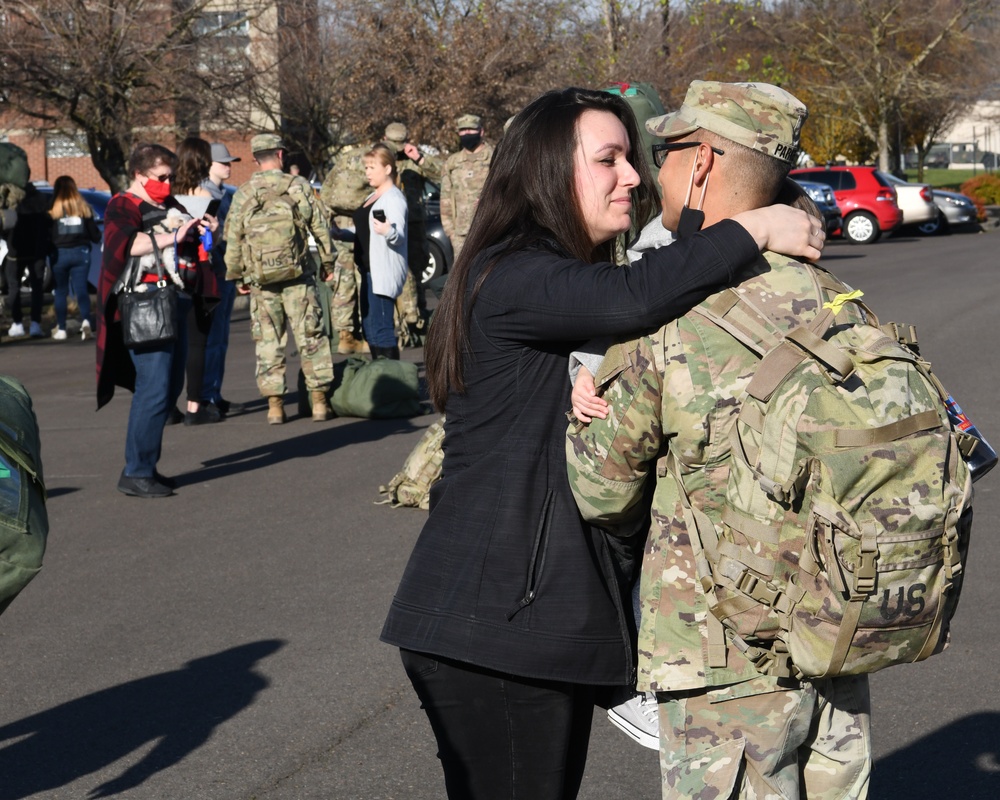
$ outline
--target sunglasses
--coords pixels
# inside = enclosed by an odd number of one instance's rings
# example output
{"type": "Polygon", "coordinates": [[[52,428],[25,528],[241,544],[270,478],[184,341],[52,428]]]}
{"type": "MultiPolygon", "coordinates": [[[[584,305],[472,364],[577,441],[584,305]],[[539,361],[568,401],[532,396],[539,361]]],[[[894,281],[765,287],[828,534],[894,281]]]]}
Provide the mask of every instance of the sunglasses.
{"type": "MultiPolygon", "coordinates": [[[[652,146],[652,150],[653,162],[657,168],[661,167],[665,161],[667,156],[670,152],[697,147],[706,143],[695,141],[686,141],[688,142],[667,143],[657,144],[652,146]]],[[[713,146],[712,145],[711,150],[718,155],[724,155],[724,150],[713,146]]]]}
{"type": "Polygon", "coordinates": [[[173,177],[173,173],[168,173],[164,175],[147,175],[148,179],[155,180],[161,182],[165,182],[170,181],[173,177]]]}

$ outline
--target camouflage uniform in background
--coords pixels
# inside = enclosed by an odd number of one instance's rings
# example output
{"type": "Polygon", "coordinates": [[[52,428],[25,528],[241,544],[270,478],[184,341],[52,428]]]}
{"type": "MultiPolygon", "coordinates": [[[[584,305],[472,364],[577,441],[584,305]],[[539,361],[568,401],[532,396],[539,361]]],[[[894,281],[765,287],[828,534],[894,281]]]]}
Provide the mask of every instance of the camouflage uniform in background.
{"type": "MultiPolygon", "coordinates": [[[[327,391],[332,383],[333,373],[329,339],[324,335],[322,314],[315,288],[316,275],[312,258],[307,250],[302,264],[303,274],[297,279],[261,286],[250,283],[245,273],[244,243],[248,201],[254,188],[261,186],[282,186],[289,177],[279,170],[272,169],[256,172],[235,194],[225,225],[227,280],[236,280],[250,287],[251,332],[256,345],[256,374],[259,391],[263,397],[282,397],[286,391],[285,368],[285,350],[289,328],[297,344],[307,387],[312,391],[327,391]]],[[[304,178],[295,178],[287,193],[296,197],[299,213],[316,243],[321,268],[320,279],[334,269],[334,257],[324,207],[316,202],[312,188],[304,178]]]]}
{"type": "Polygon", "coordinates": [[[456,259],[468,234],[477,203],[488,173],[494,149],[490,143],[484,141],[480,149],[474,152],[463,149],[449,156],[442,171],[440,197],[440,204],[442,225],[451,242],[456,259]]]}
{"type": "MultiPolygon", "coordinates": [[[[342,151],[333,164],[321,188],[320,198],[333,216],[333,223],[340,229],[353,228],[352,214],[372,191],[364,172],[363,155],[367,148],[353,146],[342,151]]],[[[353,255],[353,242],[334,239],[333,243],[337,256],[336,276],[333,287],[332,314],[332,326],[337,331],[346,331],[353,337],[360,340],[355,334],[360,332],[358,294],[359,282],[353,255]]]]}
{"type": "MultiPolygon", "coordinates": [[[[730,645],[725,669],[709,667],[705,650],[707,604],[696,574],[694,555],[673,471],[657,465],[666,453],[677,459],[690,502],[719,526],[730,460],[730,431],[740,409],[738,400],[760,361],[734,338],[693,312],[636,341],[612,346],[596,379],[610,405],[609,418],[571,426],[567,453],[571,485],[585,519],[614,528],[640,513],[646,480],[655,480],[651,527],[643,558],[641,581],[642,620],[639,635],[639,688],[659,693],[663,798],[729,798],[741,779],[740,797],[858,798],[866,795],[869,771],[861,767],[870,752],[867,675],[791,684],[760,675],[751,663],[730,645]]],[[[772,321],[785,330],[814,318],[822,300],[808,272],[796,262],[768,252],[771,271],[742,284],[738,291],[784,299],[768,303],[784,312],[772,321]]]]}

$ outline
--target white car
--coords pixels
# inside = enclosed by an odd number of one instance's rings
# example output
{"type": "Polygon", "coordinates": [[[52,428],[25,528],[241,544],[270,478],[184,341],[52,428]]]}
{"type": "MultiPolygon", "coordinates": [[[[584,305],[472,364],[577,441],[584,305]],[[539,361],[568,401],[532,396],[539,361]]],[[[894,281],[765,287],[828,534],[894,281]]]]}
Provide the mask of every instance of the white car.
{"type": "Polygon", "coordinates": [[[885,178],[891,183],[897,194],[897,203],[903,215],[902,225],[921,225],[937,218],[938,210],[934,201],[931,186],[924,184],[910,183],[887,173],[883,173],[885,178]]]}

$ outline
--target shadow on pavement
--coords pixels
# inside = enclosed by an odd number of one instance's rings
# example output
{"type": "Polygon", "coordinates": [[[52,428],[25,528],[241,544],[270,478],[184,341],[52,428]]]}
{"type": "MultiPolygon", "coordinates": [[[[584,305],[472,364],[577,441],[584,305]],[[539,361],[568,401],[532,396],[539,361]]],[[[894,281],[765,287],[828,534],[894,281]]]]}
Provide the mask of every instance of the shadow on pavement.
{"type": "Polygon", "coordinates": [[[908,798],[912,800],[952,797],[968,800],[994,800],[1000,796],[1000,714],[994,712],[972,715],[948,725],[878,761],[872,779],[871,798],[908,798]]]}
{"type": "Polygon", "coordinates": [[[215,728],[251,705],[257,694],[268,687],[269,681],[253,670],[256,663],[284,646],[281,640],[261,640],[191,661],[180,669],[140,679],[91,694],[0,728],[0,742],[20,739],[0,749],[0,799],[16,800],[44,791],[55,789],[103,768],[155,741],[155,745],[139,762],[127,768],[121,775],[94,788],[87,797],[98,798],[108,797],[137,786],[156,773],[177,764],[208,740],[215,728]]]}
{"type": "Polygon", "coordinates": [[[306,420],[294,420],[285,425],[305,426],[308,432],[292,438],[267,443],[207,460],[203,462],[204,467],[194,472],[182,473],[175,476],[179,486],[217,479],[255,470],[290,460],[317,457],[336,449],[365,442],[377,441],[395,434],[411,432],[418,429],[407,419],[372,420],[368,419],[359,419],[350,424],[333,427],[326,424],[318,425],[306,420]]]}

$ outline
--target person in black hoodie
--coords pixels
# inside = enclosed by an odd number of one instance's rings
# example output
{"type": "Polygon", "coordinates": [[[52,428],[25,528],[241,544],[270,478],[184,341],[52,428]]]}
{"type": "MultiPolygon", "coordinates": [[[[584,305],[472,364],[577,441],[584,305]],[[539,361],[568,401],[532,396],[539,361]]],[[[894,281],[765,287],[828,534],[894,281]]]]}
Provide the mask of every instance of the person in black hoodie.
{"type": "Polygon", "coordinates": [[[58,326],[52,335],[55,340],[67,339],[67,299],[71,287],[77,300],[81,321],[81,339],[86,340],[92,338],[91,306],[87,279],[90,266],[92,245],[101,241],[101,233],[91,208],[80,194],[73,178],[69,176],[61,176],[55,180],[52,206],[49,212],[52,222],[52,236],[58,255],[53,267],[54,287],[54,305],[58,326]]]}
{"type": "Polygon", "coordinates": [[[438,410],[447,412],[442,479],[431,489],[429,517],[411,555],[383,628],[381,639],[400,648],[403,664],[435,733],[449,798],[575,798],[584,772],[594,706],[601,688],[635,685],[635,628],[626,594],[637,553],[621,552],[603,531],[582,521],[569,487],[565,456],[566,412],[571,408],[568,356],[585,338],[621,335],[675,319],[715,291],[753,274],[764,247],[816,259],[822,246],[822,222],[784,205],[743,213],[645,255],[628,270],[612,264],[618,237],[644,225],[658,210],[657,197],[633,113],[622,98],[583,88],[545,93],[517,115],[496,151],[469,234],[451,273],[429,332],[425,353],[430,394],[438,410]]]}
{"type": "Polygon", "coordinates": [[[44,336],[41,324],[45,267],[48,257],[55,261],[56,253],[52,236],[52,221],[49,215],[50,198],[39,191],[29,181],[24,189],[25,195],[17,207],[17,222],[8,239],[9,252],[4,264],[8,289],[7,302],[12,318],[12,324],[8,332],[11,337],[25,336],[20,296],[21,278],[27,267],[31,294],[30,319],[30,336],[39,338],[44,336]]]}

